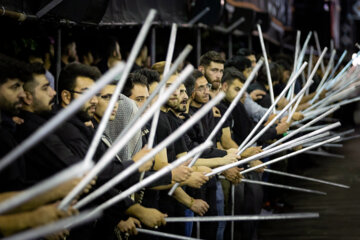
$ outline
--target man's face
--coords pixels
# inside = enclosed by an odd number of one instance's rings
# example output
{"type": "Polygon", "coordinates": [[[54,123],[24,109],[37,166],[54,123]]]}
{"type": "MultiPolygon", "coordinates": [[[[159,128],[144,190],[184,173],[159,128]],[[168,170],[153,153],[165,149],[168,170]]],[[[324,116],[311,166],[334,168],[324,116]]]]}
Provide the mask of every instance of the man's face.
{"type": "Polygon", "coordinates": [[[208,82],[212,84],[212,89],[216,90],[220,88],[221,83],[222,75],[223,77],[224,64],[220,63],[212,62],[210,62],[210,65],[204,68],[204,75],[208,82]]]}
{"type": "MultiPolygon", "coordinates": [[[[243,84],[239,79],[235,79],[230,86],[226,82],[223,87],[225,94],[225,98],[228,102],[232,102],[239,92],[243,86],[243,84]]],[[[244,100],[242,96],[241,102],[242,101],[244,100]]],[[[244,95],[245,97],[245,94],[244,95]]]]}
{"type": "MultiPolygon", "coordinates": [[[[104,115],[107,108],[109,104],[110,100],[114,93],[116,88],[116,85],[107,85],[101,90],[100,95],[98,98],[98,104],[96,107],[95,115],[96,115],[98,119],[101,119],[104,115]]],[[[111,120],[111,121],[115,119],[119,104],[118,101],[115,104],[109,120],[111,120]]]]}
{"type": "Polygon", "coordinates": [[[248,57],[245,57],[251,61],[251,66],[253,69],[256,65],[256,59],[255,55],[251,54],[253,55],[246,56],[248,57]]]}
{"type": "Polygon", "coordinates": [[[174,109],[178,112],[186,112],[187,103],[188,101],[188,97],[185,86],[186,85],[182,84],[181,85],[179,88],[179,94],[178,99],[179,103],[176,109],[174,109]]]}
{"type": "Polygon", "coordinates": [[[250,68],[245,68],[242,73],[243,73],[244,77],[247,79],[250,75],[252,71],[252,67],[248,67],[250,68]]]}
{"type": "Polygon", "coordinates": [[[149,97],[149,91],[146,85],[135,84],[131,92],[131,96],[128,97],[133,100],[134,100],[138,108],[141,108],[145,102],[149,97]]]}
{"type": "Polygon", "coordinates": [[[24,90],[23,87],[23,82],[22,82],[18,79],[7,79],[9,80],[0,85],[0,110],[1,110],[8,113],[9,114],[13,115],[17,114],[22,106],[22,101],[25,96],[24,90]]]}
{"type": "MultiPolygon", "coordinates": [[[[86,122],[87,121],[91,120],[91,119],[94,115],[95,111],[98,104],[98,97],[94,96],[84,104],[78,113],[78,115],[82,121],[86,122]]],[[[74,99],[76,99],[80,97],[82,93],[86,91],[90,88],[91,88],[94,83],[95,82],[91,79],[87,77],[78,76],[76,79],[75,88],[74,86],[73,93],[74,99]]]]}
{"type": "MultiPolygon", "coordinates": [[[[178,106],[179,102],[179,101],[178,97],[180,93],[178,88],[177,90],[174,91],[168,100],[166,104],[169,107],[173,109],[174,109],[178,106]]],[[[176,80],[177,76],[176,75],[172,75],[166,83],[166,87],[172,86],[170,85],[176,80]]]]}
{"type": "Polygon", "coordinates": [[[209,95],[210,85],[206,79],[205,77],[201,77],[197,79],[196,79],[194,87],[193,98],[195,102],[202,104],[206,104],[209,100],[209,95]]]}
{"type": "Polygon", "coordinates": [[[49,82],[45,76],[44,74],[34,74],[33,76],[36,86],[33,90],[32,96],[33,98],[32,107],[34,112],[39,114],[51,111],[54,104],[55,97],[56,93],[51,87],[49,82]]]}

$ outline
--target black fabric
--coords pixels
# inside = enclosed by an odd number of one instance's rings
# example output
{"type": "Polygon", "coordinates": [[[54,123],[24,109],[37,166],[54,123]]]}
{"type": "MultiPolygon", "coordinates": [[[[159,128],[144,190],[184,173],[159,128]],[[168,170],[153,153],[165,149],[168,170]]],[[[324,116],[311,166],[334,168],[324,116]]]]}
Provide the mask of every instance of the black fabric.
{"type": "MultiPolygon", "coordinates": [[[[0,172],[0,192],[17,191],[25,189],[33,184],[31,181],[27,181],[25,178],[26,171],[25,170],[25,163],[23,157],[20,157],[14,161],[6,167],[0,172]]],[[[14,136],[14,134],[16,127],[10,116],[3,112],[1,112],[0,137],[0,160],[13,149],[17,147],[18,143],[14,136]]]]}
{"type": "Polygon", "coordinates": [[[258,82],[255,82],[251,84],[247,90],[248,93],[250,93],[254,90],[262,90],[266,92],[266,96],[265,94],[261,99],[256,100],[256,102],[260,105],[265,108],[269,108],[271,105],[271,100],[270,95],[268,91],[263,84],[262,84],[258,82]]]}
{"type": "MultiPolygon", "coordinates": [[[[242,103],[240,101],[234,109],[227,120],[228,123],[232,132],[232,137],[235,142],[239,145],[243,142],[250,132],[251,132],[255,125],[247,113],[242,103]]],[[[278,138],[275,127],[272,126],[259,138],[257,142],[261,145],[265,143],[266,141],[278,138]]],[[[223,115],[225,113],[230,104],[226,101],[222,101],[218,106],[218,107],[223,115]]],[[[262,130],[260,127],[255,134],[262,130]]]]}

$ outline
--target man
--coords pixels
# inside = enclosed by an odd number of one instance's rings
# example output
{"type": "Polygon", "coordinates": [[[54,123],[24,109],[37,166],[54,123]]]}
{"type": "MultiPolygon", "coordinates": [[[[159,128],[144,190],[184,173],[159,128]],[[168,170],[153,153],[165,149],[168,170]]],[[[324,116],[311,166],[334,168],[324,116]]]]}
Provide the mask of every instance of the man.
{"type": "Polygon", "coordinates": [[[200,63],[198,67],[198,70],[204,75],[206,79],[211,85],[210,95],[212,98],[218,94],[221,88],[221,80],[223,75],[225,59],[222,57],[220,53],[213,51],[209,51],[200,57],[200,63]]]}
{"type": "MultiPolygon", "coordinates": [[[[139,109],[140,109],[148,98],[149,96],[148,84],[146,76],[145,76],[139,72],[135,72],[135,73],[130,74],[127,81],[123,91],[123,94],[133,100],[136,104],[138,108],[139,109]]],[[[151,71],[149,70],[143,70],[146,71],[151,71]]]]}

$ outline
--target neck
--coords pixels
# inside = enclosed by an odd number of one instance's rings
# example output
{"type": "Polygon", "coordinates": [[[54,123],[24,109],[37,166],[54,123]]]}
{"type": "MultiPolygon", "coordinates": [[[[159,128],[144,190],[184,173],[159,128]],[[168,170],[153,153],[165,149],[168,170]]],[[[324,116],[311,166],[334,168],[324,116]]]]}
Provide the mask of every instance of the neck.
{"type": "Polygon", "coordinates": [[[197,108],[201,108],[203,105],[203,104],[198,102],[194,99],[193,99],[190,104],[190,106],[197,108]]]}
{"type": "Polygon", "coordinates": [[[64,55],[62,55],[61,58],[62,61],[65,65],[68,64],[68,56],[64,55]]]}
{"type": "Polygon", "coordinates": [[[34,112],[34,111],[31,106],[27,105],[23,105],[22,110],[29,112],[35,113],[34,112]]]}

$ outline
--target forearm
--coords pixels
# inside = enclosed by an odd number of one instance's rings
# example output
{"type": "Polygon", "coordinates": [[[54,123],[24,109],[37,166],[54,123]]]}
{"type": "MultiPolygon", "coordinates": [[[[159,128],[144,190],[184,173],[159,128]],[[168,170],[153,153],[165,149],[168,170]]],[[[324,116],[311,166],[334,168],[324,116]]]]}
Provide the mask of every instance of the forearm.
{"type": "Polygon", "coordinates": [[[185,206],[189,208],[191,207],[193,200],[193,198],[186,193],[182,188],[178,187],[175,191],[173,195],[174,198],[179,202],[185,206]]]}
{"type": "MultiPolygon", "coordinates": [[[[205,166],[210,168],[214,168],[223,165],[221,161],[221,158],[199,158],[194,165],[195,167],[198,166],[205,166]]],[[[193,171],[196,171],[196,168],[193,168],[193,171]]]]}
{"type": "Polygon", "coordinates": [[[26,212],[24,213],[19,213],[8,215],[6,215],[0,216],[0,231],[3,236],[7,236],[23,230],[25,230],[36,226],[35,222],[34,221],[36,218],[34,212],[26,212]]]}

